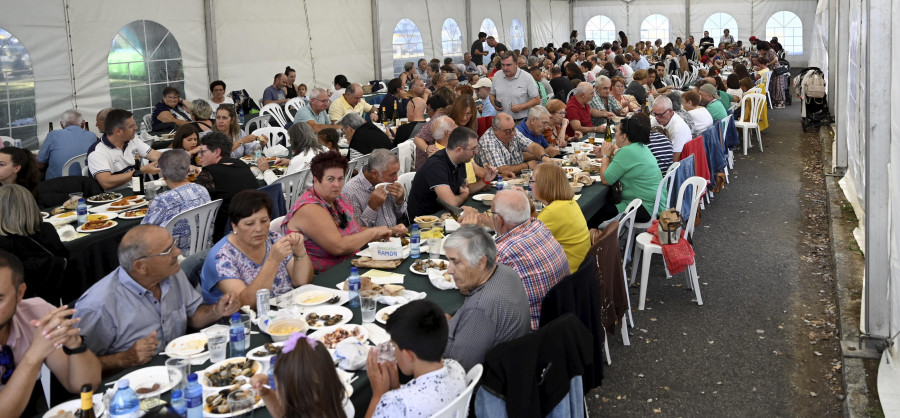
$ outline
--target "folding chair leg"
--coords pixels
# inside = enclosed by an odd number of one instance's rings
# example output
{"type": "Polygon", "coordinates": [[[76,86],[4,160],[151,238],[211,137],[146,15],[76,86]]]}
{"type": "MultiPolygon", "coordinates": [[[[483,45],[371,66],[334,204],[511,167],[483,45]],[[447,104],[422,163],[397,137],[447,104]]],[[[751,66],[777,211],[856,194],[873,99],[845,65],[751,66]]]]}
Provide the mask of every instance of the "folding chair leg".
{"type": "Polygon", "coordinates": [[[688,267],[689,276],[692,281],[695,295],[698,305],[703,305],[699,283],[699,280],[696,268],[696,262],[688,267]]]}
{"type": "Polygon", "coordinates": [[[608,365],[611,365],[611,359],[609,349],[609,340],[608,335],[609,334],[604,331],[604,337],[605,335],[604,344],[604,350],[606,354],[606,357],[608,365]]]}
{"type": "Polygon", "coordinates": [[[621,331],[623,339],[623,344],[626,346],[630,346],[630,340],[628,334],[628,327],[623,314],[622,321],[621,331]]]}
{"type": "MultiPolygon", "coordinates": [[[[650,262],[652,257],[650,255],[643,257],[641,265],[641,273],[640,296],[638,309],[643,311],[645,307],[645,303],[647,288],[647,283],[649,278],[650,262]]],[[[668,276],[668,270],[667,273],[668,276]]]]}
{"type": "Polygon", "coordinates": [[[643,252],[639,245],[635,245],[634,254],[632,258],[632,270],[630,275],[629,286],[634,285],[639,265],[638,263],[641,261],[642,252],[643,252]]]}

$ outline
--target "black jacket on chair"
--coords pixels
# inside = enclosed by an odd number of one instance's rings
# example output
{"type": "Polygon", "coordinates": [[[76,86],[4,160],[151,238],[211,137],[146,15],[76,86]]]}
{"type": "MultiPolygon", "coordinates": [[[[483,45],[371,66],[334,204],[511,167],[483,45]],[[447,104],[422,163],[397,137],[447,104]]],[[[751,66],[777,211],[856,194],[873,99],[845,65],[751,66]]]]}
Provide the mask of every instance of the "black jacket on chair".
{"type": "Polygon", "coordinates": [[[97,181],[90,177],[86,176],[62,176],[39,183],[37,187],[37,202],[39,207],[44,208],[48,208],[62,204],[69,199],[69,194],[75,192],[82,192],[85,198],[99,194],[104,191],[97,181]]]}

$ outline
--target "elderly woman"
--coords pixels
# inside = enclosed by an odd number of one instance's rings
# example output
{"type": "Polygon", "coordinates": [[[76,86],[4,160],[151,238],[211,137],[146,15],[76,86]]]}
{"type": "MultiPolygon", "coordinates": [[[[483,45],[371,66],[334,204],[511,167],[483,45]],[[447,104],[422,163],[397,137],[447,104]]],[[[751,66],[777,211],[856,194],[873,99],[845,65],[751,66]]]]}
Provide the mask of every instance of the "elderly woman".
{"type": "Polygon", "coordinates": [[[191,108],[190,112],[194,122],[190,122],[189,124],[195,127],[200,132],[205,132],[213,129],[213,122],[211,121],[212,109],[207,101],[202,99],[197,99],[191,102],[191,108]]]}
{"type": "Polygon", "coordinates": [[[352,205],[342,193],[348,161],[338,153],[329,151],[315,156],[312,160],[310,168],[313,176],[313,184],[294,204],[283,220],[282,229],[289,233],[302,233],[308,238],[304,243],[315,271],[320,273],[349,258],[369,242],[383,239],[400,232],[401,228],[396,227],[392,230],[385,226],[362,228],[357,222],[352,205]]]}
{"type": "Polygon", "coordinates": [[[236,194],[228,208],[228,213],[233,230],[212,247],[201,271],[201,282],[204,304],[216,303],[225,293],[238,294],[241,305],[256,306],[256,291],[264,289],[269,290],[274,295],[284,294],[294,287],[310,283],[313,276],[312,265],[305,248],[303,235],[295,233],[284,235],[269,230],[270,218],[273,204],[271,198],[264,192],[257,190],[245,190],[236,194]]]}
{"type": "Polygon", "coordinates": [[[232,99],[226,95],[226,84],[220,80],[216,80],[211,83],[209,88],[212,97],[208,100],[212,115],[217,110],[220,105],[225,104],[235,105],[232,99]]]}
{"type": "Polygon", "coordinates": [[[616,76],[611,78],[611,94],[621,109],[626,109],[626,112],[635,112],[640,110],[640,106],[632,95],[625,94],[625,89],[626,83],[624,78],[616,76]]]}
{"type": "Polygon", "coordinates": [[[181,98],[180,92],[174,87],[165,87],[162,93],[163,99],[155,105],[152,112],[151,125],[150,129],[153,131],[173,130],[182,125],[192,122],[190,112],[191,106],[181,98]]]}
{"type": "Polygon", "coordinates": [[[247,133],[240,127],[234,106],[228,105],[220,105],[216,113],[216,122],[213,131],[224,133],[232,142],[232,148],[231,157],[238,158],[250,155],[256,150],[264,147],[269,139],[264,135],[251,135],[247,133]]]}
{"type": "MultiPolygon", "coordinates": [[[[60,296],[71,298],[71,294],[64,296],[58,287],[63,284],[63,278],[69,251],[62,243],[53,225],[42,221],[41,214],[35,199],[27,189],[17,184],[0,187],[0,249],[8,251],[18,257],[24,265],[26,287],[25,298],[39,296],[49,301],[58,301],[60,296]]],[[[9,295],[14,299],[15,295],[9,295]]]]}
{"type": "MultiPolygon", "coordinates": [[[[162,176],[169,190],[159,195],[151,201],[146,215],[140,223],[164,226],[174,217],[182,212],[210,202],[209,192],[202,186],[189,181],[188,176],[191,170],[190,154],[186,151],[181,149],[172,149],[162,154],[158,161],[162,176]]],[[[174,226],[172,234],[176,245],[182,252],[185,257],[190,255],[191,230],[188,221],[182,220],[174,226]]]]}
{"type": "MultiPolygon", "coordinates": [[[[648,146],[650,142],[650,120],[647,114],[641,113],[629,118],[623,119],[616,131],[615,143],[606,143],[594,148],[594,153],[601,158],[601,176],[603,184],[611,185],[618,181],[622,183],[622,201],[614,204],[607,202],[593,219],[603,221],[613,218],[624,210],[633,199],[638,198],[644,203],[637,209],[636,222],[650,222],[657,190],[662,178],[657,161],[648,146]]],[[[664,189],[660,202],[667,202],[667,195],[664,189]]]]}
{"type": "Polygon", "coordinates": [[[413,139],[416,148],[415,165],[416,170],[423,164],[428,157],[439,149],[434,145],[435,141],[431,134],[433,121],[437,118],[445,114],[447,106],[447,102],[442,95],[437,94],[428,99],[428,107],[435,111],[430,115],[431,119],[424,124],[413,139]]]}
{"type": "Polygon", "coordinates": [[[403,88],[407,88],[411,87],[412,81],[417,78],[415,71],[415,65],[412,61],[408,61],[404,63],[404,70],[399,76],[400,81],[403,88]]]}
{"type": "Polygon", "coordinates": [[[547,104],[546,108],[550,114],[550,125],[543,133],[544,138],[550,143],[554,143],[561,147],[566,147],[568,142],[576,140],[581,138],[583,134],[579,131],[575,131],[573,136],[566,136],[566,133],[569,121],[566,117],[566,104],[562,101],[558,99],[552,99],[547,104]]]}
{"type": "Polygon", "coordinates": [[[199,162],[195,161],[200,150],[199,145],[199,130],[194,126],[190,124],[186,125],[182,125],[176,132],[170,148],[175,149],[181,149],[188,152],[192,161],[192,164],[199,165],[199,162]]]}
{"type": "MultiPolygon", "coordinates": [[[[315,132],[308,124],[302,123],[292,125],[288,132],[292,152],[294,156],[290,160],[284,159],[278,159],[274,165],[283,165],[287,163],[288,167],[284,174],[287,175],[309,169],[313,157],[328,150],[327,148],[320,143],[315,132]]],[[[270,170],[266,157],[263,157],[257,160],[257,166],[263,173],[265,181],[270,185],[279,178],[270,170]]]]}
{"type": "Polygon", "coordinates": [[[40,180],[40,174],[34,154],[28,150],[14,147],[5,147],[0,149],[0,186],[14,184],[18,184],[24,187],[32,193],[36,193],[36,188],[40,180]]]}
{"type": "Polygon", "coordinates": [[[574,199],[574,192],[567,179],[566,173],[561,167],[551,164],[544,163],[537,166],[532,174],[534,198],[546,206],[536,217],[545,224],[555,238],[562,246],[569,261],[570,273],[574,273],[578,269],[591,247],[590,233],[585,219],[580,207],[574,199]]]}

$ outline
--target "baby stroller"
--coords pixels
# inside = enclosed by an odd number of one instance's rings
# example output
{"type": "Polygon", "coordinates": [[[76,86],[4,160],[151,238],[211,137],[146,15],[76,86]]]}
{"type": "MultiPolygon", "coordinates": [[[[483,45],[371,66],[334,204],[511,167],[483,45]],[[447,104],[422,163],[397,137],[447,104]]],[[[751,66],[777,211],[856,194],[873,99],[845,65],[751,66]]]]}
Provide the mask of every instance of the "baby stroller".
{"type": "Polygon", "coordinates": [[[792,105],[791,84],[790,65],[789,61],[788,61],[783,58],[779,58],[779,63],[781,66],[786,68],[788,72],[783,75],[785,82],[784,84],[785,88],[784,94],[785,100],[785,105],[788,106],[792,105]]]}
{"type": "Polygon", "coordinates": [[[801,125],[805,133],[808,127],[818,127],[832,123],[834,123],[834,119],[830,112],[827,102],[827,95],[824,74],[818,67],[810,67],[802,69],[799,74],[794,80],[794,87],[799,91],[799,97],[803,103],[801,110],[801,125]]]}

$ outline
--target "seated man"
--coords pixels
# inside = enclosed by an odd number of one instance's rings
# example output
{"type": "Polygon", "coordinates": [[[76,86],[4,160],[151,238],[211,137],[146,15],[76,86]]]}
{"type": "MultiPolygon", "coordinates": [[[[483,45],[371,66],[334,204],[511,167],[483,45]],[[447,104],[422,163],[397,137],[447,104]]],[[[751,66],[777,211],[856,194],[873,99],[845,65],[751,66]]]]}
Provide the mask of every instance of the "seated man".
{"type": "MultiPolygon", "coordinates": [[[[541,302],[548,291],[564,277],[570,273],[568,258],[562,246],[543,222],[531,217],[531,206],[525,193],[515,190],[504,190],[497,193],[492,203],[493,216],[486,225],[496,231],[497,263],[512,267],[522,280],[528,297],[531,317],[530,325],[532,330],[537,330],[540,321],[541,302]]],[[[477,212],[467,210],[460,220],[462,225],[478,223],[477,212]]]]}
{"type": "Polygon", "coordinates": [[[566,105],[566,118],[570,121],[566,131],[566,136],[574,136],[576,132],[580,132],[584,135],[592,133],[603,133],[599,126],[594,126],[592,118],[591,107],[588,105],[594,96],[594,90],[590,83],[582,82],[574,89],[574,93],[569,99],[566,105]]]}
{"type": "Polygon", "coordinates": [[[406,232],[405,227],[397,221],[404,216],[407,206],[405,199],[405,191],[403,185],[397,182],[400,165],[398,156],[386,149],[376,149],[372,153],[367,164],[360,169],[360,174],[347,181],[342,192],[351,201],[358,223],[363,227],[385,226],[389,228],[403,227],[402,234],[406,232]],[[375,187],[385,183],[390,183],[384,186],[375,187]]]}
{"type": "Polygon", "coordinates": [[[487,165],[497,167],[497,170],[505,176],[511,177],[519,173],[524,169],[533,169],[539,162],[551,161],[551,157],[547,153],[542,146],[526,138],[522,133],[515,129],[515,122],[509,114],[501,112],[492,120],[492,127],[485,132],[479,141],[478,152],[476,162],[483,166],[487,165]],[[534,159],[526,162],[524,152],[531,154],[527,156],[534,159]]]}
{"type": "Polygon", "coordinates": [[[552,89],[555,94],[555,98],[565,101],[565,99],[570,91],[574,88],[571,80],[563,75],[561,67],[556,66],[551,67],[551,77],[550,82],[552,89]]]}
{"type": "MultiPolygon", "coordinates": [[[[105,122],[105,132],[100,141],[94,142],[87,151],[87,162],[91,176],[99,183],[104,190],[110,190],[130,186],[134,169],[134,155],[136,154],[153,162],[157,161],[161,154],[139,139],[134,141],[135,133],[138,128],[131,112],[121,109],[114,109],[107,114],[105,122]]],[[[145,174],[158,174],[160,169],[154,164],[142,164],[140,170],[145,174]]]]}
{"type": "Polygon", "coordinates": [[[355,113],[361,116],[366,112],[370,113],[370,119],[373,123],[378,121],[377,112],[378,108],[368,103],[362,98],[363,94],[362,88],[357,82],[349,85],[339,99],[338,99],[331,104],[329,110],[329,117],[332,123],[336,123],[342,119],[347,113],[355,113]]]}
{"type": "MultiPolygon", "coordinates": [[[[552,147],[542,134],[550,127],[550,114],[544,106],[538,105],[529,109],[528,116],[516,125],[516,130],[528,139],[544,148],[547,154],[552,157],[557,156],[560,152],[558,147],[554,143],[552,147]]],[[[536,156],[528,155],[529,159],[534,159],[536,156]]]]}
{"type": "Polygon", "coordinates": [[[672,148],[673,152],[672,157],[673,161],[679,161],[681,152],[684,146],[693,139],[690,129],[683,119],[673,111],[672,102],[667,96],[660,96],[654,100],[651,112],[651,126],[662,126],[667,131],[672,144],[672,148]]]}
{"type": "Polygon", "coordinates": [[[97,353],[104,371],[114,371],[147,363],[170,342],[186,333],[188,325],[194,329],[203,328],[237,311],[240,306],[237,296],[230,294],[222,298],[214,305],[202,305],[201,295],[188,281],[177,260],[181,253],[169,232],[159,226],[139,225],[126,232],[118,248],[119,267],[87,290],[76,303],[76,309],[88,347],[97,353]]]}
{"type": "Polygon", "coordinates": [[[727,117],[727,111],[721,101],[715,85],[708,83],[700,87],[698,92],[701,99],[701,103],[709,112],[715,122],[716,122],[727,117]]]}
{"type": "Polygon", "coordinates": [[[476,133],[467,127],[458,127],[452,131],[447,142],[447,148],[438,151],[431,155],[420,168],[413,180],[408,199],[408,214],[411,219],[421,215],[429,215],[440,211],[443,207],[435,199],[439,197],[446,202],[457,207],[462,206],[471,193],[476,193],[482,189],[496,177],[497,171],[491,167],[485,167],[487,172],[484,178],[484,182],[477,182],[467,186],[465,163],[471,161],[478,148],[478,138],[476,133]]]}
{"type": "Polygon", "coordinates": [[[438,305],[429,300],[415,300],[402,306],[392,313],[386,325],[395,349],[396,363],[386,362],[378,363],[378,350],[370,350],[366,367],[373,393],[366,417],[434,416],[466,389],[466,372],[458,362],[452,359],[442,359],[447,344],[448,326],[444,313],[438,305]],[[414,378],[401,386],[398,379],[398,369],[406,375],[410,375],[414,378]]]}
{"type": "Polygon", "coordinates": [[[479,79],[473,86],[476,92],[476,96],[481,102],[481,108],[480,117],[496,116],[497,112],[492,103],[488,100],[492,86],[492,82],[489,78],[485,77],[479,79]]]}
{"type": "Polygon", "coordinates": [[[86,339],[78,335],[78,319],[66,319],[76,311],[65,306],[56,308],[40,298],[23,299],[26,289],[24,268],[20,260],[9,252],[0,250],[0,345],[2,349],[2,381],[0,385],[0,417],[37,416],[41,410],[46,410],[46,402],[40,379],[42,366],[46,365],[70,393],[78,393],[82,385],[88,383],[99,389],[101,381],[100,364],[92,352],[85,347],[86,339]]]}
{"type": "Polygon", "coordinates": [[[293,123],[295,124],[304,122],[310,125],[316,133],[326,128],[333,128],[336,126],[332,125],[327,112],[330,102],[329,96],[326,90],[321,88],[314,88],[309,94],[310,101],[308,106],[305,106],[298,110],[294,118],[293,123]]]}
{"type": "MultiPolygon", "coordinates": [[[[210,202],[209,192],[202,186],[188,180],[190,169],[190,154],[182,149],[172,149],[162,154],[159,160],[161,174],[169,190],[157,196],[151,201],[145,217],[141,220],[141,224],[146,224],[164,226],[174,217],[182,212],[210,202]]],[[[191,229],[188,220],[183,220],[174,226],[173,235],[177,246],[187,258],[190,254],[191,229]]],[[[210,239],[207,248],[212,245],[210,239]]]]}
{"type": "Polygon", "coordinates": [[[344,115],[340,121],[341,128],[348,143],[350,149],[348,157],[351,160],[370,153],[379,148],[388,149],[394,148],[390,137],[371,122],[367,122],[358,114],[350,112],[344,115]]]}
{"type": "MultiPolygon", "coordinates": [[[[610,78],[604,75],[599,75],[593,84],[594,88],[594,94],[589,103],[591,116],[592,126],[597,127],[608,126],[610,119],[624,113],[619,105],[618,101],[610,94],[611,82],[610,78]]],[[[600,135],[604,134],[601,131],[600,135]]]]}
{"type": "Polygon", "coordinates": [[[72,158],[86,153],[91,146],[98,141],[94,134],[84,129],[84,119],[78,111],[71,109],[63,113],[60,125],[63,129],[50,131],[40,148],[37,158],[39,168],[46,169],[45,181],[58,177],[72,175],[81,175],[81,165],[73,165],[71,172],[66,173],[62,172],[63,165],[72,158]]]}
{"type": "Polygon", "coordinates": [[[448,273],[453,275],[454,281],[465,298],[462,305],[449,320],[449,338],[443,357],[456,360],[467,370],[484,361],[486,353],[499,344],[528,334],[530,330],[530,317],[528,299],[521,277],[510,267],[496,262],[497,246],[484,228],[467,224],[449,236],[443,246],[449,263],[448,273]]]}
{"type": "Polygon", "coordinates": [[[282,73],[277,73],[274,78],[273,84],[267,87],[264,91],[262,102],[265,105],[273,103],[280,104],[284,104],[289,100],[285,98],[284,89],[288,82],[286,76],[282,73]]]}
{"type": "Polygon", "coordinates": [[[247,164],[240,160],[231,157],[232,141],[222,132],[211,132],[200,139],[200,149],[198,156],[203,169],[194,182],[206,188],[212,200],[223,199],[222,205],[218,211],[215,221],[213,235],[213,240],[217,241],[223,237],[228,219],[228,207],[233,196],[243,190],[259,188],[259,183],[247,164]]]}

